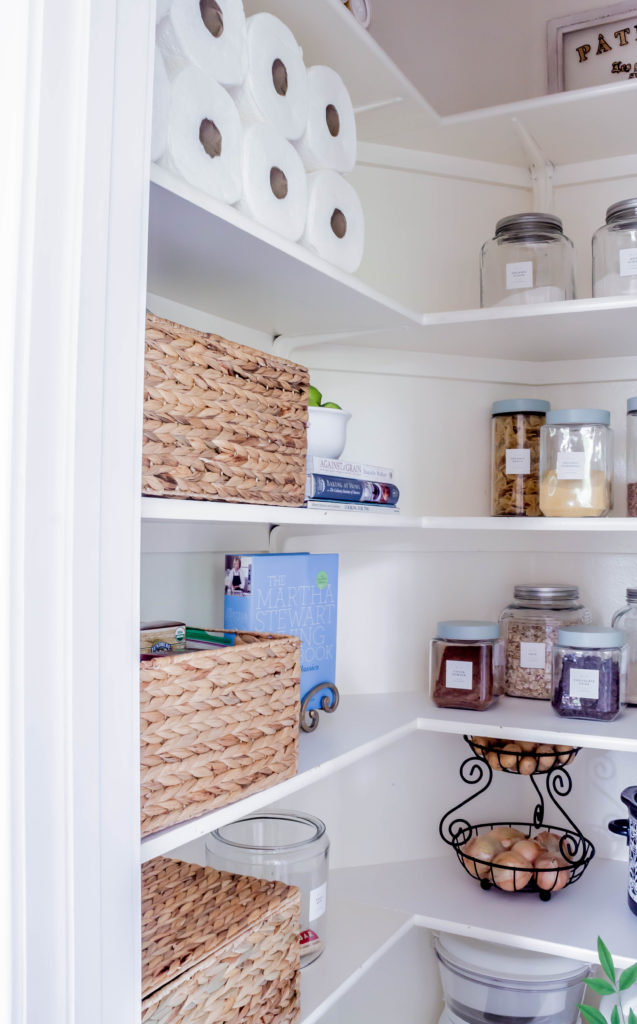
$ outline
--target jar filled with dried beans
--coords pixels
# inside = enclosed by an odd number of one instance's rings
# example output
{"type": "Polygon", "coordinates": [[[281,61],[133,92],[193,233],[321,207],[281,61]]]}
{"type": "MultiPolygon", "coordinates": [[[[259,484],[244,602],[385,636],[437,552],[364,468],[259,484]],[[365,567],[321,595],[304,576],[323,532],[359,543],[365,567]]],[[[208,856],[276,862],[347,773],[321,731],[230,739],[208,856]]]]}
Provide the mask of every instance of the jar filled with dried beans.
{"type": "Polygon", "coordinates": [[[624,631],[612,628],[591,625],[580,627],[565,627],[559,631],[557,643],[554,650],[552,706],[560,716],[599,721],[612,721],[618,716],[625,701],[627,650],[624,631]]]}
{"type": "Polygon", "coordinates": [[[477,620],[448,620],[438,623],[436,637],[431,641],[430,656],[430,682],[432,699],[438,707],[464,709],[481,711],[489,707],[502,691],[503,675],[503,649],[498,622],[477,620]]]}
{"type": "Polygon", "coordinates": [[[492,408],[492,516],[540,516],[539,495],[540,431],[550,406],[549,402],[538,399],[508,399],[494,402],[492,408]]]}
{"type": "Polygon", "coordinates": [[[504,691],[510,696],[550,700],[552,692],[552,678],[553,648],[557,641],[559,629],[568,625],[583,625],[591,622],[591,613],[580,601],[578,587],[571,585],[515,585],[514,590],[514,599],[509,603],[500,616],[501,633],[505,647],[505,676],[504,691]]]}

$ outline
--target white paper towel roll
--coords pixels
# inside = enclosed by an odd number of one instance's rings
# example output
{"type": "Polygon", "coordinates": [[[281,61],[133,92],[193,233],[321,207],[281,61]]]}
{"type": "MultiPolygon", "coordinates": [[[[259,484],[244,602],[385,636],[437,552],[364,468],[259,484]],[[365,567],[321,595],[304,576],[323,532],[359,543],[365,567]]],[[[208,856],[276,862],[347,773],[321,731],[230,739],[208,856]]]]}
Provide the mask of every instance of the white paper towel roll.
{"type": "Polygon", "coordinates": [[[170,101],[170,85],[163,58],[157,48],[155,54],[151,141],[151,160],[157,162],[165,151],[167,136],[170,101]]]}
{"type": "Polygon", "coordinates": [[[269,123],[282,135],[289,139],[299,139],[305,131],[308,111],[307,72],[303,59],[302,51],[290,29],[275,16],[264,12],[249,17],[246,22],[247,34],[248,69],[245,81],[241,87],[232,92],[244,123],[269,123]]]}
{"type": "Polygon", "coordinates": [[[168,14],[159,24],[157,30],[157,42],[165,59],[168,72],[171,77],[190,65],[194,65],[224,85],[240,85],[245,77],[247,68],[246,20],[241,0],[173,0],[168,14]]]}
{"type": "Polygon", "coordinates": [[[308,174],[308,214],[301,242],[332,264],[350,272],[355,271],[361,263],[364,245],[364,216],[359,197],[352,185],[336,172],[329,170],[323,170],[308,174]]]}
{"type": "Polygon", "coordinates": [[[305,133],[295,144],[307,170],[331,169],[342,172],[352,171],[356,162],[356,123],[350,95],[340,75],[330,67],[317,65],[309,68],[307,73],[308,85],[308,119],[305,133]]]}
{"type": "Polygon", "coordinates": [[[171,83],[170,108],[166,148],[160,163],[209,195],[231,204],[237,202],[241,194],[241,163],[243,131],[238,112],[230,96],[220,84],[196,68],[190,67],[181,72],[171,83]]]}
{"type": "Polygon", "coordinates": [[[243,153],[243,195],[237,206],[253,219],[292,241],[299,240],[304,228],[307,210],[307,177],[301,159],[291,143],[278,133],[272,126],[264,124],[255,124],[245,127],[243,153]]]}

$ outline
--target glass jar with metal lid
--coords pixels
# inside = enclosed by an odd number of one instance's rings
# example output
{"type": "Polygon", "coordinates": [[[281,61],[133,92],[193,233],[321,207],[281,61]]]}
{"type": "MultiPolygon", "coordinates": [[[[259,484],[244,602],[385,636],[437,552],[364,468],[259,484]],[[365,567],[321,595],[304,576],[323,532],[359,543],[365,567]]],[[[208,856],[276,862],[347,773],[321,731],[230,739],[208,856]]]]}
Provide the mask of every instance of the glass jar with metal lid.
{"type": "Polygon", "coordinates": [[[497,222],[494,238],[484,243],[481,252],[481,307],[516,305],[570,299],[575,298],[573,242],[563,234],[561,218],[550,214],[532,212],[504,217],[497,222]]]}
{"type": "Polygon", "coordinates": [[[618,716],[625,698],[627,651],[624,632],[618,629],[594,625],[564,627],[559,630],[557,643],[554,648],[552,706],[559,716],[598,721],[612,721],[618,716]]]}
{"type": "Polygon", "coordinates": [[[611,622],[611,627],[623,630],[625,634],[628,650],[626,700],[628,704],[637,705],[637,588],[626,588],[626,605],[617,611],[613,616],[611,622]]]}
{"type": "Polygon", "coordinates": [[[550,402],[537,399],[511,399],[494,402],[492,408],[492,490],[491,508],[493,516],[539,516],[539,471],[540,429],[545,421],[546,412],[550,409],[550,402]]]}
{"type": "Polygon", "coordinates": [[[606,211],[606,222],[594,233],[592,241],[592,293],[594,297],[626,296],[637,295],[637,197],[613,203],[606,211]]]}
{"type": "Polygon", "coordinates": [[[602,409],[563,409],[548,411],[540,436],[540,508],[544,516],[598,517],[607,515],[612,507],[613,459],[612,448],[612,432],[610,428],[610,412],[602,409]]]}
{"type": "Polygon", "coordinates": [[[586,624],[591,622],[591,613],[580,601],[578,587],[573,585],[515,585],[514,598],[503,611],[500,617],[501,634],[505,645],[505,693],[511,696],[550,700],[552,691],[553,648],[560,628],[567,625],[586,624]]]}
{"type": "Polygon", "coordinates": [[[329,843],[325,825],[320,819],[305,813],[281,810],[270,812],[257,812],[244,818],[220,827],[206,837],[206,863],[218,869],[298,886],[301,898],[300,937],[301,967],[305,967],[319,956],[324,949],[328,869],[329,843]]]}

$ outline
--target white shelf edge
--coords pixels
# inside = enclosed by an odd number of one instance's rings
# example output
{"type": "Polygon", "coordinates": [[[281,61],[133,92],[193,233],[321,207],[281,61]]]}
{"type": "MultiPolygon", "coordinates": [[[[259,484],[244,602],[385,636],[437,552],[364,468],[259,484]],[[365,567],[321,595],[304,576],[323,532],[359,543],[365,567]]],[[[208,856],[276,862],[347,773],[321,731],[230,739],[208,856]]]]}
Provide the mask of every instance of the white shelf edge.
{"type": "MultiPolygon", "coordinates": [[[[539,709],[539,718],[524,725],[515,724],[516,717],[524,718],[515,698],[502,698],[498,704],[484,712],[448,711],[436,708],[424,693],[359,695],[350,697],[347,723],[343,714],[340,723],[337,714],[331,722],[322,720],[326,746],[315,764],[303,765],[318,753],[314,743],[322,739],[318,733],[305,739],[299,760],[299,771],[294,777],[236,802],[150,835],[141,840],[141,861],[145,862],[203,836],[212,830],[284,798],[330,776],[356,762],[377,752],[416,731],[432,732],[462,736],[466,733],[513,739],[530,739],[619,752],[637,753],[637,730],[632,727],[637,710],[623,711],[624,726],[631,734],[613,735],[613,724],[587,723],[588,732],[577,722],[554,715],[549,707],[539,709]],[[326,729],[333,726],[338,746],[337,729],[348,731],[364,716],[366,698],[368,702],[367,715],[372,708],[370,737],[329,754],[329,745],[335,741],[326,729]]],[[[345,697],[341,706],[344,713],[347,701],[345,697]]]]}
{"type": "Polygon", "coordinates": [[[146,862],[156,856],[163,855],[224,825],[282,799],[323,779],[405,737],[417,729],[417,719],[411,711],[400,725],[390,728],[371,739],[306,769],[300,763],[300,770],[296,776],[255,794],[186,822],[178,824],[141,839],[141,863],[146,862]]]}

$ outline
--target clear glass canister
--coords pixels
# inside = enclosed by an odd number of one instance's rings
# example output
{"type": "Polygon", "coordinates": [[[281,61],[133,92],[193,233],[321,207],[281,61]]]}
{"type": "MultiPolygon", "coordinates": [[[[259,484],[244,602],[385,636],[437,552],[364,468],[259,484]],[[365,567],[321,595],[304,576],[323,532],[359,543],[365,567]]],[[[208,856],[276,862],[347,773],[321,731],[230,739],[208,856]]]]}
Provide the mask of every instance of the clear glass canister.
{"type": "Polygon", "coordinates": [[[500,617],[501,634],[505,645],[505,674],[504,691],[510,696],[550,700],[552,693],[553,647],[557,641],[559,629],[567,625],[591,623],[591,612],[580,601],[578,587],[573,585],[515,585],[514,598],[506,607],[500,617]]]}
{"type": "Polygon", "coordinates": [[[547,412],[545,425],[541,428],[540,451],[540,509],[545,516],[598,517],[607,515],[612,507],[613,463],[612,436],[609,411],[600,409],[564,409],[547,412]]]}
{"type": "Polygon", "coordinates": [[[319,956],[324,949],[329,849],[329,842],[324,822],[308,814],[291,811],[257,812],[216,830],[206,838],[206,863],[220,870],[281,882],[299,887],[301,896],[300,935],[301,966],[305,967],[319,956]]]}
{"type": "Polygon", "coordinates": [[[601,721],[611,721],[617,717],[625,700],[627,650],[624,631],[617,629],[599,626],[573,626],[560,629],[553,656],[553,683],[552,706],[559,716],[601,721]]]}
{"type": "Polygon", "coordinates": [[[637,295],[637,197],[614,203],[606,210],[606,222],[594,233],[592,241],[592,293],[594,297],[637,295]]]}
{"type": "Polygon", "coordinates": [[[437,624],[437,637],[430,642],[430,688],[433,701],[438,707],[483,710],[490,706],[502,691],[503,675],[503,647],[498,623],[479,620],[447,620],[437,624]]]}
{"type": "Polygon", "coordinates": [[[637,397],[627,399],[626,447],[627,508],[627,514],[631,517],[637,517],[637,397]]]}
{"type": "Polygon", "coordinates": [[[554,215],[534,212],[508,216],[497,221],[494,238],[484,243],[481,252],[481,307],[515,305],[571,299],[575,297],[573,242],[562,233],[562,221],[554,215]]]}
{"type": "Polygon", "coordinates": [[[617,611],[612,617],[611,626],[624,632],[628,649],[626,692],[626,703],[637,706],[637,588],[628,588],[626,592],[626,605],[617,611]]]}
{"type": "Polygon", "coordinates": [[[539,516],[539,472],[540,428],[544,424],[546,413],[550,408],[550,402],[536,399],[513,399],[494,402],[492,408],[492,516],[539,516]]]}

